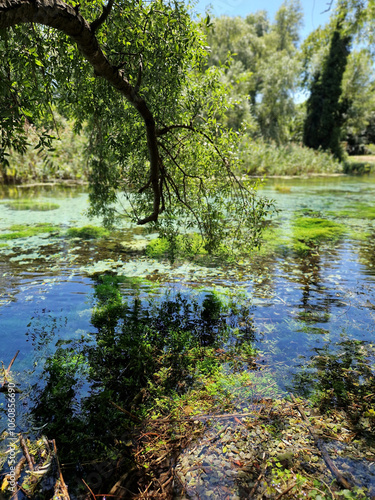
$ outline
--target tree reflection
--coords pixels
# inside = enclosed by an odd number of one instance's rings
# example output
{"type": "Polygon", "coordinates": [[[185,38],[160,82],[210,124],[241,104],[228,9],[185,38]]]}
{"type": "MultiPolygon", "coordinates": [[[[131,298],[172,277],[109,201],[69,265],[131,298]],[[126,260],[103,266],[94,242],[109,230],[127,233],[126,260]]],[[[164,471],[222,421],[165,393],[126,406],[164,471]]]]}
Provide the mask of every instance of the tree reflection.
{"type": "Polygon", "coordinates": [[[375,368],[375,345],[368,342],[350,339],[346,339],[334,345],[326,345],[322,348],[314,348],[315,353],[304,370],[295,375],[294,382],[294,391],[298,392],[305,397],[309,398],[324,412],[331,411],[335,409],[346,412],[348,417],[358,431],[375,430],[375,380],[374,376],[375,368]]]}
{"type": "Polygon", "coordinates": [[[128,443],[134,423],[148,417],[151,408],[167,415],[173,400],[193,385],[196,373],[210,373],[218,367],[223,350],[235,350],[252,340],[254,335],[247,310],[233,307],[214,292],[187,293],[170,291],[161,296],[149,294],[147,298],[136,290],[124,301],[121,279],[113,276],[104,276],[97,280],[95,288],[96,306],[92,314],[93,333],[79,340],[61,342],[54,354],[46,363],[43,375],[46,384],[42,390],[36,387],[33,414],[39,425],[48,424],[44,431],[57,440],[59,451],[65,461],[82,461],[100,457],[113,458],[121,453],[130,460],[128,443]]]}

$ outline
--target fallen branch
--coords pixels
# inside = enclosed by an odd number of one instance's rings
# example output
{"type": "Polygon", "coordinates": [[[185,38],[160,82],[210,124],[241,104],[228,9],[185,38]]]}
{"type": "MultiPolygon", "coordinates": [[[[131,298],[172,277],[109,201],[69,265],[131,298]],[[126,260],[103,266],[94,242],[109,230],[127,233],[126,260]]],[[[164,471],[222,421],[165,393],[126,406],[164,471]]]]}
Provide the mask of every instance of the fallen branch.
{"type": "MultiPolygon", "coordinates": [[[[69,497],[68,489],[62,475],[61,469],[57,453],[57,449],[55,440],[52,441],[56,461],[59,474],[60,483],[62,496],[62,500],[70,500],[70,495],[69,497]]],[[[56,484],[55,486],[55,493],[56,491],[56,484]]]]}
{"type": "Polygon", "coordinates": [[[133,420],[137,422],[141,422],[141,420],[137,417],[128,411],[124,409],[112,401],[109,401],[112,406],[113,406],[120,411],[128,416],[133,420]]]}
{"type": "Polygon", "coordinates": [[[30,471],[32,471],[34,470],[34,466],[28,449],[27,445],[21,433],[19,436],[20,445],[21,447],[26,460],[30,471]]]}
{"type": "Polygon", "coordinates": [[[18,355],[20,351],[18,350],[12,359],[7,369],[4,374],[4,380],[1,386],[3,387],[4,385],[7,381],[7,377],[9,374],[11,368],[18,355]]]}
{"type": "Polygon", "coordinates": [[[349,482],[345,479],[341,473],[337,468],[333,462],[325,448],[323,443],[317,435],[311,425],[303,409],[299,404],[292,393],[290,393],[291,398],[293,402],[296,406],[304,421],[310,433],[314,440],[317,447],[320,451],[328,467],[336,478],[339,483],[346,489],[352,490],[352,487],[349,482]]]}
{"type": "Polygon", "coordinates": [[[82,477],[81,479],[82,481],[87,488],[91,494],[94,500],[96,500],[96,496],[95,495],[91,489],[88,485],[83,479],[82,477]]]}

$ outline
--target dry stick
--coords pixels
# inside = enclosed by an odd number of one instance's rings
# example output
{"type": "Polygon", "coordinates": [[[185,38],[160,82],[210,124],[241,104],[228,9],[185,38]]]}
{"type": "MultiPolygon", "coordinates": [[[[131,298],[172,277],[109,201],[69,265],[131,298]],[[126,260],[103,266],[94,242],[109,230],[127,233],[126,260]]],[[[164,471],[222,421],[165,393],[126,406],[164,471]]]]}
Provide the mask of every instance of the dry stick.
{"type": "Polygon", "coordinates": [[[323,444],[320,438],[316,434],[311,426],[309,421],[302,407],[300,406],[292,393],[290,393],[291,398],[293,402],[296,406],[303,419],[305,422],[307,427],[315,442],[317,447],[320,451],[328,467],[341,485],[345,488],[351,490],[351,485],[343,476],[334,464],[328,453],[325,449],[323,444]]]}
{"type": "Polygon", "coordinates": [[[275,500],[279,500],[282,496],[289,492],[293,487],[294,489],[294,485],[295,487],[297,483],[295,482],[290,486],[279,494],[275,499],[275,500]]]}
{"type": "Polygon", "coordinates": [[[89,491],[93,497],[94,500],[96,500],[96,496],[95,495],[91,489],[88,485],[83,479],[82,477],[81,479],[82,481],[89,491]]]}
{"type": "Polygon", "coordinates": [[[34,469],[33,463],[29,453],[29,451],[25,441],[21,433],[19,436],[19,438],[20,444],[27,462],[30,471],[33,471],[34,469]]]}
{"type": "Polygon", "coordinates": [[[7,380],[7,377],[14,362],[18,355],[20,351],[18,350],[12,359],[6,371],[5,372],[4,376],[4,380],[1,386],[3,387],[7,380]]]}
{"type": "Polygon", "coordinates": [[[22,469],[26,461],[26,459],[23,455],[19,461],[16,466],[14,471],[15,479],[15,483],[18,480],[21,474],[22,469]]]}
{"type": "Polygon", "coordinates": [[[265,470],[263,474],[263,472],[261,472],[256,481],[249,495],[249,498],[252,498],[255,492],[258,487],[263,476],[265,472],[265,470]]]}
{"type": "Polygon", "coordinates": [[[109,401],[112,406],[113,406],[120,411],[128,416],[132,419],[137,422],[140,422],[140,419],[128,411],[119,406],[115,403],[113,401],[109,401]]]}
{"type": "Polygon", "coordinates": [[[55,439],[53,439],[52,442],[56,461],[58,469],[60,482],[61,483],[61,487],[63,491],[64,500],[70,500],[70,495],[69,497],[68,489],[63,478],[59,461],[57,453],[57,449],[55,439]]]}

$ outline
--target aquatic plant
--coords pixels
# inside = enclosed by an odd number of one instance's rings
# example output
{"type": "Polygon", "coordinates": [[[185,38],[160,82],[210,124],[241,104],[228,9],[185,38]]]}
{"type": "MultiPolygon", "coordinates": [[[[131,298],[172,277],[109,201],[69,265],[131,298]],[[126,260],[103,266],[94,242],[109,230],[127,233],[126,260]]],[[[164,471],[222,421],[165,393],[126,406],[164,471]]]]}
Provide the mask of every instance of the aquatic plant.
{"type": "Polygon", "coordinates": [[[292,238],[294,250],[298,253],[306,253],[317,247],[324,242],[335,242],[341,239],[346,231],[345,225],[326,219],[317,217],[296,217],[292,226],[292,238]]]}
{"type": "Polygon", "coordinates": [[[110,232],[106,228],[91,225],[87,225],[82,227],[73,227],[68,229],[66,233],[68,237],[74,238],[89,239],[94,239],[101,238],[109,236],[110,232]]]}
{"type": "Polygon", "coordinates": [[[333,212],[328,212],[337,217],[360,219],[364,219],[375,220],[375,205],[370,205],[363,203],[355,203],[345,207],[344,209],[333,212]]]}
{"type": "Polygon", "coordinates": [[[21,199],[23,200],[18,200],[7,202],[5,205],[13,210],[19,210],[42,211],[47,211],[54,210],[59,208],[59,204],[55,203],[48,202],[44,202],[35,200],[21,199]]]}
{"type": "Polygon", "coordinates": [[[20,238],[24,238],[40,234],[53,232],[60,231],[60,226],[53,225],[48,223],[41,223],[33,225],[26,225],[18,224],[10,226],[8,232],[0,234],[0,240],[11,240],[20,238]]]}

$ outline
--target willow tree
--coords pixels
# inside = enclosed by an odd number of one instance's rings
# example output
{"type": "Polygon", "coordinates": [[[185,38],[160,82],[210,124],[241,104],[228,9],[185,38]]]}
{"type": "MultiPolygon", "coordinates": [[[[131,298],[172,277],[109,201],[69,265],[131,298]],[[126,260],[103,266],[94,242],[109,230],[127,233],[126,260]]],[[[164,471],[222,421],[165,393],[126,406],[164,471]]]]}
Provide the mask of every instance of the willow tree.
{"type": "Polygon", "coordinates": [[[91,214],[102,215],[109,224],[116,219],[119,193],[125,192],[129,203],[128,215],[138,224],[155,223],[160,230],[199,228],[209,249],[214,249],[227,239],[234,247],[242,241],[251,246],[258,244],[264,218],[269,209],[269,203],[255,196],[256,186],[247,184],[236,176],[236,134],[222,128],[221,123],[228,104],[216,70],[204,69],[207,49],[201,25],[192,19],[189,9],[184,2],[168,0],[110,0],[105,4],[100,0],[64,2],[60,0],[0,0],[1,161],[6,162],[10,150],[24,151],[27,140],[26,127],[31,125],[40,130],[40,147],[49,147],[52,135],[45,126],[55,109],[66,116],[73,117],[78,131],[85,127],[89,132],[90,190],[91,214]]]}

